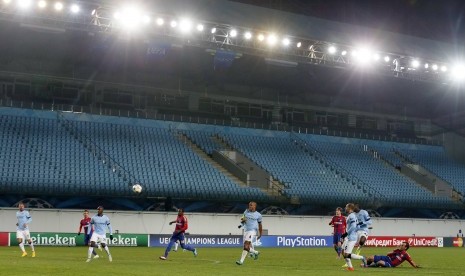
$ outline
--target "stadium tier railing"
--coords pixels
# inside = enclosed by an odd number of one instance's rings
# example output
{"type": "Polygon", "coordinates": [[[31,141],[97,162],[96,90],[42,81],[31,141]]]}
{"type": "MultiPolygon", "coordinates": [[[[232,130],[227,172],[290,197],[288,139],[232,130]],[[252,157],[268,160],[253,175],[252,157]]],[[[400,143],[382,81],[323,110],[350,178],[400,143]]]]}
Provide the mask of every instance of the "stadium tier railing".
{"type": "Polygon", "coordinates": [[[443,145],[442,141],[410,138],[403,138],[383,135],[371,134],[356,131],[338,130],[331,130],[326,127],[311,127],[290,126],[286,124],[247,122],[249,121],[242,122],[236,119],[217,119],[198,116],[187,116],[171,114],[160,114],[156,111],[144,110],[127,110],[106,108],[87,106],[82,106],[62,104],[44,103],[31,102],[0,99],[0,106],[28,109],[57,111],[78,113],[82,113],[98,115],[146,119],[180,122],[192,123],[210,125],[227,126],[269,130],[322,135],[343,137],[364,139],[384,141],[414,144],[433,145],[439,146],[443,145]]]}

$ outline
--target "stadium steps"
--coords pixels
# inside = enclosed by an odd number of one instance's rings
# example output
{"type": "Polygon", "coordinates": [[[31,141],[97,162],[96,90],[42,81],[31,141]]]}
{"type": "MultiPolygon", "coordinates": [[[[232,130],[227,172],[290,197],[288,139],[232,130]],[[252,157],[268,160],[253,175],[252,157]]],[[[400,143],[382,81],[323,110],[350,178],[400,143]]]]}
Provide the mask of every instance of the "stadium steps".
{"type": "Polygon", "coordinates": [[[223,174],[230,179],[239,186],[243,187],[247,187],[246,183],[243,182],[229,172],[219,164],[216,162],[206,153],[197,145],[185,134],[178,131],[175,135],[176,138],[188,146],[195,153],[210,164],[217,170],[223,174]]]}
{"type": "MultiPolygon", "coordinates": [[[[260,189],[264,192],[269,195],[283,197],[283,201],[284,200],[284,196],[282,196],[282,192],[285,188],[285,185],[278,180],[277,179],[273,179],[271,185],[271,189],[260,189]]],[[[229,150],[237,151],[238,152],[245,157],[247,156],[244,154],[239,150],[235,148],[230,144],[227,141],[227,140],[218,135],[215,136],[212,136],[211,139],[216,143],[222,146],[222,148],[229,150]]],[[[264,170],[269,174],[270,174],[270,172],[260,166],[255,162],[249,158],[247,159],[249,160],[259,167],[264,170]]],[[[297,198],[291,198],[292,203],[295,204],[299,204],[299,199],[297,198]]]]}

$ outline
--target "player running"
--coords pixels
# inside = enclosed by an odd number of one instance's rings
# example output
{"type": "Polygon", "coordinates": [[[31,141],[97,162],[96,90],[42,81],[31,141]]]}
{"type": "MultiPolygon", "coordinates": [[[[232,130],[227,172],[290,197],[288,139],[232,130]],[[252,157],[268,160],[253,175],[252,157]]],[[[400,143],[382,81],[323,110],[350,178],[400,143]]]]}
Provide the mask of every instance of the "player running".
{"type": "MultiPolygon", "coordinates": [[[[82,228],[83,229],[84,237],[84,244],[85,246],[89,246],[90,244],[90,239],[93,232],[93,230],[88,228],[90,227],[90,224],[91,219],[89,216],[89,212],[88,210],[84,210],[83,216],[85,217],[82,219],[81,219],[79,228],[77,236],[78,234],[78,237],[81,233],[82,228]]],[[[99,258],[99,256],[94,249],[92,252],[93,256],[94,255],[93,259],[99,258]]]]}
{"type": "Polygon", "coordinates": [[[256,211],[257,204],[253,201],[249,203],[248,209],[244,213],[241,219],[241,224],[244,228],[244,234],[243,238],[244,242],[243,247],[243,251],[240,260],[236,261],[236,265],[242,265],[248,253],[251,253],[252,257],[257,260],[260,253],[253,248],[252,242],[256,236],[257,241],[261,238],[262,234],[262,215],[256,211]]]}
{"type": "Polygon", "coordinates": [[[354,209],[355,207],[353,203],[348,203],[345,208],[347,215],[348,213],[347,222],[347,228],[346,233],[342,234],[342,238],[348,237],[344,242],[343,247],[344,253],[343,253],[347,266],[347,270],[352,271],[354,270],[351,260],[352,259],[362,260],[363,266],[366,266],[366,261],[364,257],[356,254],[351,254],[357,240],[357,229],[358,221],[354,209]]]}
{"type": "Polygon", "coordinates": [[[358,204],[354,204],[354,211],[356,214],[358,221],[357,240],[356,244],[358,244],[358,247],[355,253],[358,255],[360,254],[361,250],[365,243],[368,237],[369,233],[369,228],[372,224],[372,221],[367,211],[360,208],[358,204]]]}
{"type": "Polygon", "coordinates": [[[181,248],[193,252],[193,253],[196,258],[198,254],[196,249],[190,246],[185,244],[185,232],[188,228],[188,221],[186,216],[184,216],[184,211],[182,208],[178,210],[178,215],[176,220],[170,222],[169,224],[171,225],[174,223],[176,223],[175,231],[173,233],[170,239],[170,241],[165,251],[164,255],[159,257],[159,259],[164,260],[166,260],[170,251],[171,251],[172,246],[178,241],[180,242],[181,248]]]}
{"type": "Polygon", "coordinates": [[[16,237],[20,248],[22,252],[22,257],[28,256],[27,255],[27,253],[24,247],[24,241],[28,242],[31,248],[32,252],[32,257],[36,256],[34,247],[33,242],[30,236],[29,227],[28,229],[28,224],[32,222],[32,219],[28,211],[24,210],[24,206],[25,207],[23,203],[19,203],[18,207],[19,209],[20,210],[16,212],[17,223],[16,224],[17,228],[16,237]]]}
{"type": "Polygon", "coordinates": [[[379,255],[369,256],[367,260],[368,267],[396,267],[403,263],[404,261],[408,261],[413,268],[420,268],[420,266],[415,263],[407,252],[409,248],[409,242],[404,241],[398,248],[384,256],[379,255]]]}
{"type": "Polygon", "coordinates": [[[106,252],[108,256],[110,262],[112,262],[112,257],[109,250],[108,246],[106,243],[106,229],[108,228],[110,235],[110,240],[113,240],[113,233],[109,218],[103,214],[103,210],[104,210],[103,206],[100,206],[96,209],[98,210],[97,215],[95,215],[91,218],[90,223],[88,230],[89,235],[92,230],[92,226],[94,226],[94,230],[91,236],[90,243],[88,250],[88,257],[86,262],[90,262],[92,253],[97,246],[97,243],[100,242],[101,246],[106,252]]]}
{"type": "Polygon", "coordinates": [[[333,244],[334,248],[337,253],[339,259],[341,257],[342,247],[341,248],[342,242],[341,236],[345,233],[346,229],[346,220],[344,216],[342,216],[342,208],[337,206],[336,211],[336,215],[332,217],[332,221],[328,224],[334,228],[333,237],[333,244]]]}

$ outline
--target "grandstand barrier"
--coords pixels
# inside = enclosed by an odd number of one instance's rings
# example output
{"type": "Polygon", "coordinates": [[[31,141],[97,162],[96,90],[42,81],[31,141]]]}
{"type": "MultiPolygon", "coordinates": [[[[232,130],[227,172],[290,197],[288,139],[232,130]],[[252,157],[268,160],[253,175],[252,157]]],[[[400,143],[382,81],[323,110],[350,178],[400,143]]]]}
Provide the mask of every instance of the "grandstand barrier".
{"type": "Polygon", "coordinates": [[[249,174],[245,170],[241,168],[230,159],[228,158],[226,154],[216,150],[212,152],[212,157],[214,161],[215,161],[223,167],[233,175],[249,186],[249,174]]]}

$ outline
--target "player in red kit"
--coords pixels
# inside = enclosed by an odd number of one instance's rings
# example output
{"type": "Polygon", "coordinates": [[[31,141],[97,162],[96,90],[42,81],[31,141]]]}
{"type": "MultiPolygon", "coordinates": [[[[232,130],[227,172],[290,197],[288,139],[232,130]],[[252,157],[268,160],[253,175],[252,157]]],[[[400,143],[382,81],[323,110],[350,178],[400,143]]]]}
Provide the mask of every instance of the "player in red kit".
{"type": "Polygon", "coordinates": [[[376,255],[368,257],[367,260],[368,267],[396,267],[405,261],[409,262],[412,267],[419,268],[421,267],[415,263],[407,252],[409,248],[409,243],[404,241],[398,248],[384,256],[376,255]]]}
{"type": "Polygon", "coordinates": [[[164,256],[162,256],[158,257],[162,260],[166,260],[170,251],[172,246],[178,241],[183,249],[193,252],[194,256],[197,256],[197,250],[194,248],[190,246],[185,244],[185,238],[184,236],[185,232],[188,228],[188,221],[186,216],[184,216],[184,212],[183,209],[179,209],[177,219],[168,223],[171,225],[174,223],[176,223],[175,231],[173,233],[170,239],[170,241],[165,251],[165,252],[164,256]]]}
{"type": "MultiPolygon", "coordinates": [[[[80,224],[78,234],[79,235],[81,234],[81,230],[85,230],[83,231],[84,235],[84,244],[85,246],[89,246],[90,244],[90,239],[92,235],[92,228],[91,231],[88,231],[90,226],[91,228],[92,226],[90,225],[91,217],[90,219],[88,210],[84,210],[83,216],[85,217],[80,221],[80,224]]],[[[95,252],[95,248],[92,253],[94,255],[94,259],[99,258],[99,255],[95,252]]]]}
{"type": "Polygon", "coordinates": [[[334,248],[337,253],[339,258],[340,258],[342,250],[342,240],[341,236],[345,233],[346,229],[346,220],[344,216],[342,216],[342,209],[343,208],[340,207],[336,208],[336,215],[332,217],[332,221],[328,224],[334,228],[333,237],[333,244],[334,248]]]}

